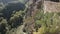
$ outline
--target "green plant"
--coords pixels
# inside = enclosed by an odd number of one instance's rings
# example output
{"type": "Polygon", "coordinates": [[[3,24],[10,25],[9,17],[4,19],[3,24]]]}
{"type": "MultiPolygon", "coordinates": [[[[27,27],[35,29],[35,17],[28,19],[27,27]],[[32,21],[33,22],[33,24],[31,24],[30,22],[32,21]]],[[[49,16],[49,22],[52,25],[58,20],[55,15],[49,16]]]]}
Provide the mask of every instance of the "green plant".
{"type": "Polygon", "coordinates": [[[60,22],[60,18],[59,18],[59,15],[57,13],[50,13],[48,12],[44,14],[44,12],[43,11],[38,11],[38,12],[35,18],[36,18],[35,20],[36,20],[35,23],[36,25],[35,26],[37,26],[36,28],[38,28],[38,30],[40,29],[41,27],[45,27],[44,30],[41,29],[42,31],[38,31],[38,32],[42,32],[42,33],[39,34],[47,34],[47,33],[54,34],[54,33],[58,33],[60,31],[60,29],[59,30],[60,26],[59,26],[60,23],[59,22],[60,22]],[[38,25],[42,26],[40,27],[38,25]],[[42,31],[44,31],[43,33],[42,31]],[[45,32],[45,33],[44,33],[45,32]]]}

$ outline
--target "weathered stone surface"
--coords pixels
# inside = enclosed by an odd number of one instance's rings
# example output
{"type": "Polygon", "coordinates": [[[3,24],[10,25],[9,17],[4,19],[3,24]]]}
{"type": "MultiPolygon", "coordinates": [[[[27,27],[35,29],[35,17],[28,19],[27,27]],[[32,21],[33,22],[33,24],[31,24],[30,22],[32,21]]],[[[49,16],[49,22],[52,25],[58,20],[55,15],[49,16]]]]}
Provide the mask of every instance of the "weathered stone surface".
{"type": "Polygon", "coordinates": [[[44,1],[44,12],[60,12],[60,2],[54,2],[48,1],[44,1]]]}

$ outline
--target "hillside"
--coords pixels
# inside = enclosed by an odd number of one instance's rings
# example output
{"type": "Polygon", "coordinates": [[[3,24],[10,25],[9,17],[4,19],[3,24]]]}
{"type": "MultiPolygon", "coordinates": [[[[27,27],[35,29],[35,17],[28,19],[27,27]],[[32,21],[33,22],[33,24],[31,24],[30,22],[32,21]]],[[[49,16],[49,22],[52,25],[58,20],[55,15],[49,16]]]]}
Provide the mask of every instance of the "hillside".
{"type": "Polygon", "coordinates": [[[15,0],[17,1],[13,0],[8,0],[4,1],[0,0],[2,3],[0,3],[0,34],[60,34],[60,2],[56,2],[52,1],[48,0],[50,1],[38,0],[15,0]],[[4,2],[9,2],[5,4],[4,3],[4,2]]]}

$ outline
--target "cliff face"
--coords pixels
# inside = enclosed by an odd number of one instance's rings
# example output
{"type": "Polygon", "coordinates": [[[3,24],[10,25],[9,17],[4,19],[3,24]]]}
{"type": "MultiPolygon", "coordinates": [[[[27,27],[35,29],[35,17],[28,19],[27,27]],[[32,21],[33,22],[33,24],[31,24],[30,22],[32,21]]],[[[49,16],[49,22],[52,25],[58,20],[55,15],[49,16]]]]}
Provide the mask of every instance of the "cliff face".
{"type": "Polygon", "coordinates": [[[60,2],[60,0],[44,0],[47,1],[51,1],[56,2],[60,2]]]}
{"type": "Polygon", "coordinates": [[[60,2],[54,2],[48,1],[44,1],[44,11],[49,12],[60,12],[60,2]]]}

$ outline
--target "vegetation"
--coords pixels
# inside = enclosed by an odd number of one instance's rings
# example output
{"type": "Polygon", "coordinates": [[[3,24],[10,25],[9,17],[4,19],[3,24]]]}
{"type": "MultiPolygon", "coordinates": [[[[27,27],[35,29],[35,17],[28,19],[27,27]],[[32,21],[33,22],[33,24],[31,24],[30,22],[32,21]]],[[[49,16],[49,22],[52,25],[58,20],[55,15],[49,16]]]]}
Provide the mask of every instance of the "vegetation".
{"type": "Polygon", "coordinates": [[[44,10],[41,9],[43,8],[43,3],[40,3],[41,1],[39,0],[40,2],[37,2],[36,6],[37,6],[36,8],[35,7],[34,3],[33,4],[31,4],[31,6],[28,6],[28,0],[26,0],[26,2],[24,2],[25,0],[19,0],[20,2],[17,3],[10,3],[5,6],[3,8],[0,8],[0,34],[60,34],[60,13],[51,12],[50,14],[49,12],[44,13],[44,10]],[[27,2],[27,4],[25,4],[27,2]],[[20,2],[21,2],[21,3],[20,2]],[[40,3],[40,4],[39,3],[40,3]],[[33,7],[33,8],[32,8],[33,7]],[[31,8],[32,8],[32,9],[31,8]],[[37,10],[36,9],[37,9],[37,10]]]}
{"type": "Polygon", "coordinates": [[[38,12],[35,18],[36,18],[36,23],[35,21],[36,25],[35,24],[36,28],[36,32],[33,32],[33,34],[58,34],[60,30],[60,24],[59,26],[60,22],[60,19],[58,13],[50,13],[48,12],[44,14],[44,12],[42,11],[38,11],[38,12]]]}

